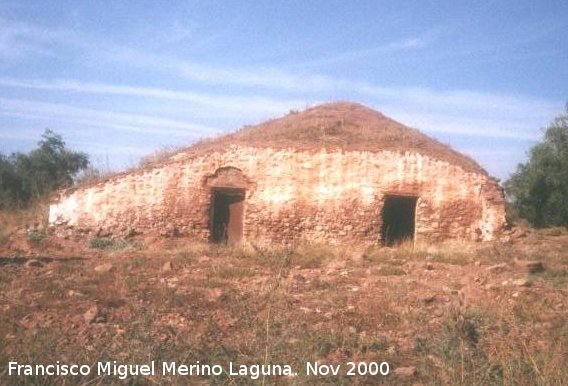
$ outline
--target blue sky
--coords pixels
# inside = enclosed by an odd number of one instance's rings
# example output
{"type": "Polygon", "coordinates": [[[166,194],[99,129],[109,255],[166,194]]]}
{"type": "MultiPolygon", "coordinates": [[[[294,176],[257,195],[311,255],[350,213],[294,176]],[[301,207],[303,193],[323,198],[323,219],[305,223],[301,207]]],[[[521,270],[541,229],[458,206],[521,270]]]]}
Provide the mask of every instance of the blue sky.
{"type": "Polygon", "coordinates": [[[348,100],[362,103],[472,156],[494,176],[506,179],[518,163],[526,160],[526,151],[541,138],[542,129],[564,110],[568,95],[568,1],[327,1],[292,0],[280,2],[240,1],[6,1],[0,0],[0,151],[6,153],[33,149],[45,127],[60,133],[71,147],[89,153],[96,167],[118,169],[134,166],[141,156],[167,146],[187,145],[198,139],[227,132],[321,102],[348,100]]]}

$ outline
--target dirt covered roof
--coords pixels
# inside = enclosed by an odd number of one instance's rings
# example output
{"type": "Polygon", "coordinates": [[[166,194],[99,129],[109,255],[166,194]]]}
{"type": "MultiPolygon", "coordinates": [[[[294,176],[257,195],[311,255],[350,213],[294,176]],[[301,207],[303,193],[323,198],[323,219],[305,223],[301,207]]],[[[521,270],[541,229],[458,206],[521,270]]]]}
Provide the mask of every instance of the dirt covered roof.
{"type": "Polygon", "coordinates": [[[334,150],[342,149],[349,151],[369,151],[376,152],[385,150],[401,152],[415,152],[462,167],[466,171],[487,174],[484,170],[472,159],[429,137],[416,130],[405,126],[372,109],[357,103],[336,102],[319,105],[300,112],[292,111],[284,117],[273,119],[257,125],[245,127],[236,132],[216,138],[199,142],[185,150],[187,154],[221,150],[230,145],[281,148],[294,148],[300,150],[317,150],[323,148],[334,150]]]}

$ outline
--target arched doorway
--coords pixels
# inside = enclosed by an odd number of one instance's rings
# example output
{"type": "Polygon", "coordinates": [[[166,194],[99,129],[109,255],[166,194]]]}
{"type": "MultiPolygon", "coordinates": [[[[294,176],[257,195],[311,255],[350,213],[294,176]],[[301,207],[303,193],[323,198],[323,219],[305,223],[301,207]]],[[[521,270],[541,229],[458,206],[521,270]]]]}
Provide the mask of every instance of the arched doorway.
{"type": "Polygon", "coordinates": [[[210,229],[211,241],[217,243],[237,244],[243,241],[244,235],[244,226],[245,206],[247,194],[247,190],[251,184],[249,180],[245,177],[241,170],[233,167],[223,167],[216,170],[216,172],[206,178],[206,185],[209,189],[210,197],[210,229]]]}

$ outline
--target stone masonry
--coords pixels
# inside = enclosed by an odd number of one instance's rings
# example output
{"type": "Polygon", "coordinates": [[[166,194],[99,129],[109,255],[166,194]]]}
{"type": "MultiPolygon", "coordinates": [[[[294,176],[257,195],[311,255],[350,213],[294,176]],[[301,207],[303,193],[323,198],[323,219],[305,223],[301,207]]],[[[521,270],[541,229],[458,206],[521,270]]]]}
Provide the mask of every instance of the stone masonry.
{"type": "Polygon", "coordinates": [[[484,174],[465,170],[459,166],[411,151],[354,151],[319,149],[309,150],[231,145],[223,150],[200,154],[184,153],[159,166],[116,176],[94,185],[60,192],[50,207],[49,222],[54,226],[121,236],[154,231],[207,241],[211,236],[212,195],[215,188],[242,189],[245,195],[242,231],[244,240],[266,240],[279,243],[288,243],[301,240],[377,243],[381,239],[382,209],[385,195],[416,196],[415,237],[417,241],[437,241],[449,238],[473,240],[491,240],[505,225],[503,193],[496,180],[484,174]]]}

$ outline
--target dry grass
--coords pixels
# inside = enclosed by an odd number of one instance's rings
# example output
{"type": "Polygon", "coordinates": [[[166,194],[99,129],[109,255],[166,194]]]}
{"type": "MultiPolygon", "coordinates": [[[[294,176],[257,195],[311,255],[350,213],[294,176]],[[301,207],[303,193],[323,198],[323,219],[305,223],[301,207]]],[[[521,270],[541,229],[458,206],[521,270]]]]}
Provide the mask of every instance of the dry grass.
{"type": "Polygon", "coordinates": [[[177,146],[164,146],[159,149],[148,155],[142,157],[139,162],[139,167],[143,168],[152,167],[160,164],[166,161],[173,156],[179,153],[183,150],[183,147],[177,146]]]}
{"type": "Polygon", "coordinates": [[[568,362],[566,358],[567,350],[565,344],[568,337],[568,329],[565,324],[556,322],[545,329],[541,328],[542,316],[549,314],[549,310],[543,308],[542,303],[530,298],[522,298],[512,308],[509,301],[500,301],[483,305],[471,306],[460,305],[450,310],[449,317],[445,318],[442,333],[417,342],[417,349],[423,355],[422,370],[435,384],[463,384],[482,385],[493,384],[516,385],[541,385],[564,384],[567,379],[566,365],[568,362]]]}
{"type": "Polygon", "coordinates": [[[386,251],[379,246],[374,246],[366,249],[363,256],[367,261],[374,262],[385,262],[385,256],[391,257],[387,261],[392,265],[400,265],[407,261],[428,261],[458,265],[466,265],[481,257],[477,255],[476,245],[469,242],[461,241],[449,241],[435,244],[421,243],[415,243],[411,240],[407,240],[386,251]]]}
{"type": "MultiPolygon", "coordinates": [[[[3,260],[0,275],[0,338],[5,343],[0,350],[0,384],[115,384],[119,379],[110,376],[78,378],[48,377],[8,378],[4,365],[10,360],[28,363],[45,363],[55,360],[92,364],[104,360],[143,364],[150,360],[184,362],[257,364],[272,363],[289,364],[298,370],[299,377],[266,377],[263,384],[306,385],[387,383],[405,385],[559,385],[568,383],[568,329],[566,322],[566,278],[568,240],[562,236],[545,236],[544,242],[536,236],[523,244],[491,245],[454,244],[388,248],[369,248],[361,259],[349,255],[353,248],[304,243],[289,249],[259,242],[237,247],[229,247],[181,241],[169,247],[100,251],[97,259],[47,260],[42,267],[26,267],[17,260],[3,260]],[[415,376],[359,377],[305,377],[305,361],[346,365],[346,361],[388,361],[392,369],[413,366],[418,370],[415,376]],[[515,270],[512,263],[502,272],[487,271],[488,265],[522,256],[531,256],[538,249],[547,271],[530,277],[531,287],[515,286],[509,281],[527,276],[515,270]],[[103,323],[87,323],[82,315],[95,304],[107,320],[103,323]],[[96,273],[93,267],[106,263],[114,265],[110,272],[96,273]],[[163,269],[169,261],[173,269],[163,269]],[[405,275],[391,274],[403,270],[405,275]]],[[[224,375],[217,377],[141,376],[128,379],[127,384],[185,384],[189,381],[206,384],[262,384],[264,380],[224,375]]]]}
{"type": "Polygon", "coordinates": [[[0,246],[7,242],[12,234],[19,229],[36,229],[40,231],[46,228],[48,223],[48,204],[45,202],[39,202],[26,209],[22,210],[10,210],[0,211],[0,246]]]}

